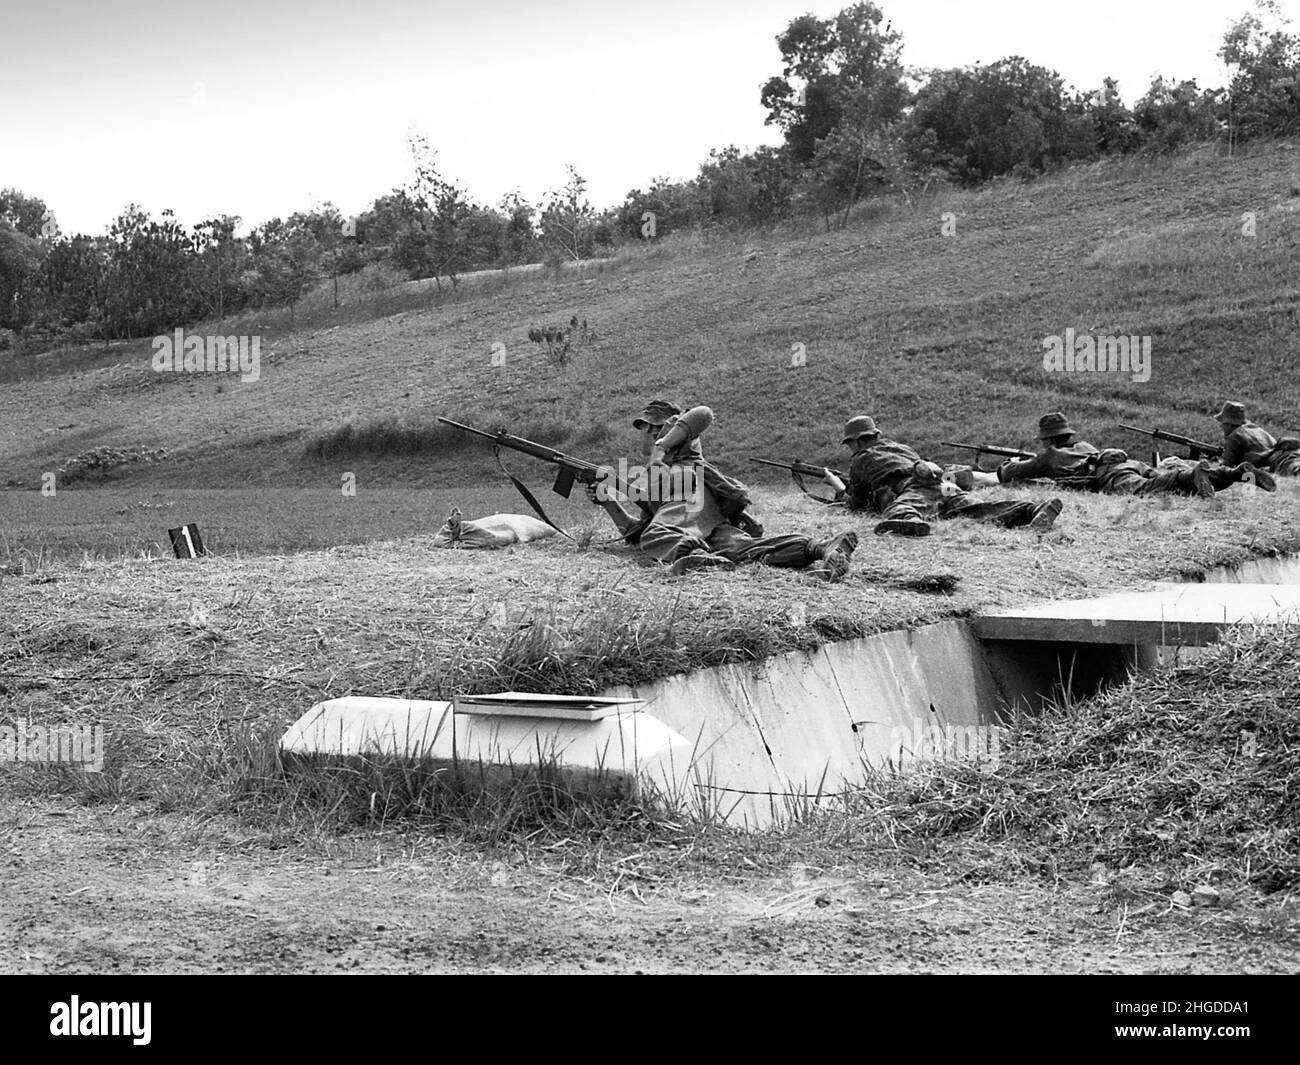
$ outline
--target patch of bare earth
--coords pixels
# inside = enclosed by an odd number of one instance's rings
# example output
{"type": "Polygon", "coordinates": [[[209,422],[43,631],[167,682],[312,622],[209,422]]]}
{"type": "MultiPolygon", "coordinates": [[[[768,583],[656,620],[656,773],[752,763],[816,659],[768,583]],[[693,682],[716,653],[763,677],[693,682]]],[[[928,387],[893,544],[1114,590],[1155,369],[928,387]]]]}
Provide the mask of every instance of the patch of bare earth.
{"type": "Polygon", "coordinates": [[[1165,897],[1118,899],[1102,882],[1049,884],[1038,880],[976,884],[874,863],[846,848],[833,863],[765,868],[707,869],[681,853],[610,852],[597,869],[573,862],[569,849],[476,851],[419,834],[357,833],[312,846],[279,843],[234,827],[196,826],[176,816],[138,819],[135,811],[48,804],[9,804],[0,850],[6,904],[0,911],[0,954],[6,971],[24,973],[344,972],[749,973],[793,972],[1292,973],[1300,960],[1296,899],[1237,900],[1217,909],[1173,908],[1165,897]]]}

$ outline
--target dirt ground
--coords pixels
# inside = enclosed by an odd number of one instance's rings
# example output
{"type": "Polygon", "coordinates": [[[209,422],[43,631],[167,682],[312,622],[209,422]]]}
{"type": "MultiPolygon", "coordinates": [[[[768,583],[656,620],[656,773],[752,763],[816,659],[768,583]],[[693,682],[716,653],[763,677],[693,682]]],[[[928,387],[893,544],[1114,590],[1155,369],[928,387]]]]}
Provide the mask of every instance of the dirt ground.
{"type": "Polygon", "coordinates": [[[1100,882],[1052,885],[1038,880],[977,884],[864,865],[845,852],[843,866],[706,876],[688,869],[675,876],[637,872],[640,853],[612,859],[594,876],[574,872],[561,846],[529,855],[458,848],[427,835],[357,834],[307,846],[251,836],[245,829],[164,817],[137,822],[130,811],[42,802],[9,803],[0,832],[0,956],[5,971],[20,973],[916,973],[1285,973],[1300,967],[1300,901],[1239,899],[1220,909],[1179,909],[1158,896],[1120,900],[1100,882]]]}

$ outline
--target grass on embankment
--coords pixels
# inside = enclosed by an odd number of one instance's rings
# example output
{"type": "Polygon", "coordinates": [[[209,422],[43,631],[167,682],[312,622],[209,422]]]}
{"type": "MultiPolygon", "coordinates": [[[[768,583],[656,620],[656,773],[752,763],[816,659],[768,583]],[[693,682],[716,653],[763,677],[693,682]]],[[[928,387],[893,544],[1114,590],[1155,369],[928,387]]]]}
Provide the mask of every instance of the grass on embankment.
{"type": "MultiPolygon", "coordinates": [[[[1189,664],[1147,674],[1099,696],[1019,719],[992,763],[932,763],[880,774],[820,810],[810,801],[796,820],[753,836],[691,816],[690,807],[628,797],[593,799],[554,774],[521,774],[513,787],[481,789],[473,766],[457,774],[431,766],[372,759],[342,763],[287,761],[276,752],[277,729],[219,713],[224,681],[209,678],[207,711],[181,731],[156,716],[155,688],[181,697],[189,685],[160,674],[111,698],[110,760],[103,774],[9,769],[2,784],[10,796],[65,793],[84,802],[124,803],[141,814],[183,811],[202,819],[235,816],[267,839],[307,844],[353,828],[431,831],[454,840],[505,846],[528,853],[560,846],[577,869],[614,861],[621,874],[648,878],[681,875],[685,856],[700,870],[749,872],[799,863],[825,868],[906,866],[957,884],[1026,879],[1105,885],[1104,903],[1142,913],[1178,906],[1174,891],[1209,886],[1221,891],[1221,904],[1236,904],[1240,892],[1270,894],[1300,886],[1300,631],[1284,628],[1233,633],[1189,664]]],[[[107,648],[88,639],[57,649],[98,656],[107,648]]],[[[56,650],[51,642],[31,641],[38,655],[56,650]]]]}
{"type": "MultiPolygon", "coordinates": [[[[634,551],[608,542],[584,548],[559,538],[497,552],[430,550],[427,537],[276,556],[219,555],[189,562],[159,556],[17,565],[21,573],[0,573],[0,717],[49,723],[102,721],[110,734],[110,768],[99,786],[124,799],[172,795],[201,749],[227,750],[241,734],[264,753],[291,720],[316,701],[351,694],[446,698],[454,693],[513,689],[584,693],[726,662],[750,661],[823,642],[964,615],[989,606],[1124,588],[1262,554],[1299,550],[1297,484],[1287,481],[1282,492],[1212,500],[1069,497],[1056,530],[1044,536],[964,522],[946,522],[926,540],[874,537],[870,520],[815,506],[798,495],[760,493],[759,507],[772,532],[859,529],[862,541],[850,579],[833,586],[762,566],[676,578],[639,564],[634,551]],[[914,587],[939,573],[959,578],[951,593],[918,592],[914,587]]],[[[68,492],[56,500],[98,499],[104,494],[68,492]]]]}
{"type": "Polygon", "coordinates": [[[971,875],[996,878],[1021,870],[1056,878],[1080,876],[1098,862],[1117,891],[1152,896],[1202,884],[1245,885],[1266,893],[1300,886],[1300,627],[1233,632],[1189,665],[1147,674],[1095,698],[1022,720],[995,765],[936,763],[900,778],[883,777],[851,798],[843,830],[847,837],[888,843],[918,856],[938,849],[948,863],[968,863],[971,875]]]}

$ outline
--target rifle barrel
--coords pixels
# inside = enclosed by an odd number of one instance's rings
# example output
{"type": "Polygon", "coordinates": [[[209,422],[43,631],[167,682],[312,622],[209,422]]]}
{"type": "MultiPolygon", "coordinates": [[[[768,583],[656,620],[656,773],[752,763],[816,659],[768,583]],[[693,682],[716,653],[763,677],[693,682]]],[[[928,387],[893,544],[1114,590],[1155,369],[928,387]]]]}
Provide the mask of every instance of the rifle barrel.
{"type": "Polygon", "coordinates": [[[476,428],[439,416],[435,420],[468,432],[490,439],[497,439],[497,434],[476,428]]]}
{"type": "Polygon", "coordinates": [[[941,441],[942,445],[961,449],[974,451],[978,454],[988,454],[1006,457],[1018,457],[1023,459],[1032,458],[1032,454],[1016,448],[1010,448],[999,446],[982,444],[978,445],[959,443],[947,441],[941,441]]]}

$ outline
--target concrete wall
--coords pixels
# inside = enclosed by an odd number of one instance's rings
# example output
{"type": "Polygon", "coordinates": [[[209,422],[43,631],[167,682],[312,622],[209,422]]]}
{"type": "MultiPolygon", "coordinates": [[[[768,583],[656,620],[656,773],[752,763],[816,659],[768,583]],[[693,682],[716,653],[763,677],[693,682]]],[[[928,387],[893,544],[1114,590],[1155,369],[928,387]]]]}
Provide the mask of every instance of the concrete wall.
{"type": "Polygon", "coordinates": [[[1236,567],[1217,567],[1206,572],[1204,579],[1204,583],[1235,583],[1300,584],[1300,557],[1292,556],[1286,556],[1277,558],[1255,559],[1246,562],[1236,567]]]}
{"type": "Polygon", "coordinates": [[[969,740],[968,750],[995,724],[1001,694],[964,622],[954,621],[827,645],[814,652],[774,656],[759,663],[730,665],[700,670],[640,686],[609,689],[604,695],[631,695],[645,700],[644,710],[692,742],[691,755],[676,783],[704,808],[722,812],[733,824],[767,824],[810,796],[841,791],[846,784],[862,783],[871,768],[932,753],[935,734],[969,740]]]}

